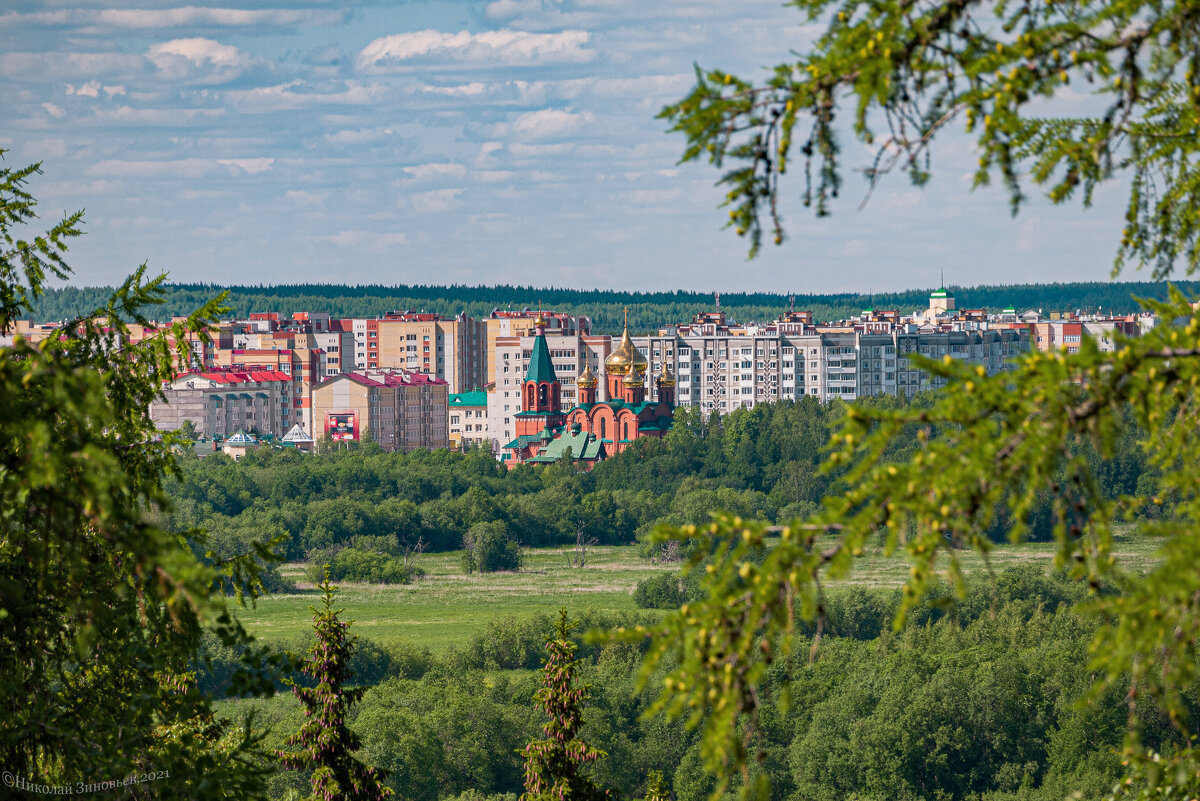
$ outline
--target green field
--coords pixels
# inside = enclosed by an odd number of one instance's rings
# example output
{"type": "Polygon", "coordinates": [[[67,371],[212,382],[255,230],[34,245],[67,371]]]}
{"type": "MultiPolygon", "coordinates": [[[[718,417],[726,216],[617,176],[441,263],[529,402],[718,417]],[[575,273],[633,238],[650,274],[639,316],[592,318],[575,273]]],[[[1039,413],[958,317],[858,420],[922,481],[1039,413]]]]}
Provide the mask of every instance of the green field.
{"type": "MultiPolygon", "coordinates": [[[[632,594],[637,581],[673,567],[651,564],[638,556],[635,545],[591,548],[586,568],[568,568],[562,549],[527,549],[526,566],[520,573],[463,574],[457,552],[423,555],[418,562],[428,575],[411,585],[342,584],[338,603],[345,611],[343,619],[352,620],[355,632],[384,644],[400,640],[416,641],[435,650],[464,643],[494,618],[554,611],[564,606],[570,609],[635,610],[632,594]]],[[[283,573],[299,583],[300,592],[260,599],[256,607],[242,610],[240,617],[249,630],[266,640],[297,637],[311,629],[311,606],[318,598],[304,579],[304,564],[286,565],[283,573]]],[[[886,557],[876,549],[857,561],[853,573],[844,583],[880,587],[900,586],[909,573],[903,556],[886,557]]],[[[993,568],[1034,563],[1051,569],[1055,545],[1046,543],[996,546],[989,558],[993,568]]],[[[1121,563],[1131,569],[1145,569],[1153,563],[1157,540],[1122,536],[1114,550],[1121,563]]],[[[983,558],[974,551],[960,554],[970,572],[983,570],[983,558]]]]}
{"type": "MultiPolygon", "coordinates": [[[[492,618],[554,611],[563,606],[573,609],[635,610],[632,593],[639,580],[674,567],[653,565],[638,557],[635,546],[590,548],[585,568],[568,568],[564,552],[557,549],[527,549],[524,568],[519,573],[463,574],[457,552],[423,555],[418,562],[428,575],[411,585],[341,584],[338,605],[346,611],[342,618],[354,622],[354,632],[385,644],[400,639],[415,640],[436,650],[452,644],[463,644],[492,618]]],[[[304,578],[304,564],[289,564],[282,571],[301,586],[301,593],[259,599],[257,608],[243,610],[240,617],[249,630],[265,639],[296,636],[310,629],[312,616],[308,607],[316,601],[316,595],[304,578]]]]}

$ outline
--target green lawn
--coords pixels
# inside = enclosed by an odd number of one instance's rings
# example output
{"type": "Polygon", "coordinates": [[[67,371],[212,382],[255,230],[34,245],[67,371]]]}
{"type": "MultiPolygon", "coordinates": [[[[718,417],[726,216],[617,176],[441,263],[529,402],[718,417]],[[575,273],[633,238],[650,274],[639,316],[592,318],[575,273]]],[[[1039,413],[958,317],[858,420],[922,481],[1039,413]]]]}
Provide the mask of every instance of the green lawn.
{"type": "MultiPolygon", "coordinates": [[[[606,610],[635,610],[632,593],[637,581],[672,567],[651,564],[637,556],[635,546],[591,548],[586,568],[569,568],[560,549],[531,549],[526,552],[526,567],[519,573],[465,575],[460,569],[458,553],[428,554],[419,559],[427,577],[411,585],[342,584],[338,603],[345,611],[343,618],[354,622],[354,631],[384,644],[407,638],[437,650],[465,642],[493,618],[555,611],[564,606],[577,611],[588,607],[606,610]]],[[[260,599],[256,608],[242,610],[240,617],[250,631],[266,639],[297,636],[311,629],[310,605],[317,601],[316,594],[304,579],[304,564],[290,564],[283,572],[300,583],[300,593],[260,599]]],[[[901,554],[887,559],[876,548],[857,561],[846,583],[882,587],[899,586],[908,576],[908,565],[901,554]]],[[[993,568],[1032,563],[1051,569],[1055,545],[1044,543],[996,546],[989,557],[993,568]]],[[[1157,540],[1122,536],[1115,549],[1119,561],[1131,569],[1146,569],[1154,562],[1157,540]]],[[[969,572],[982,570],[983,559],[976,551],[960,554],[969,572]]]]}

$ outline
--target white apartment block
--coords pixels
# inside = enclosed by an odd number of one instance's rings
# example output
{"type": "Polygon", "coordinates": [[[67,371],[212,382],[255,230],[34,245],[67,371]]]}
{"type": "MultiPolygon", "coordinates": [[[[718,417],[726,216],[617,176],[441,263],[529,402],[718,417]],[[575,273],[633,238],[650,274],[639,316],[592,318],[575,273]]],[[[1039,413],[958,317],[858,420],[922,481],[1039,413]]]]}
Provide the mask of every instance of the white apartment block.
{"type": "MultiPolygon", "coordinates": [[[[716,411],[722,414],[764,402],[795,399],[808,395],[824,400],[852,400],[870,395],[889,394],[911,397],[922,390],[941,388],[944,382],[912,367],[906,355],[916,352],[937,360],[946,356],[984,366],[990,374],[1004,369],[1007,361],[1028,347],[1028,337],[1011,330],[918,332],[914,326],[897,326],[890,334],[849,330],[786,333],[747,329],[745,333],[715,332],[709,335],[664,335],[633,338],[636,345],[649,357],[649,377],[660,375],[664,360],[677,378],[676,405],[698,407],[707,412],[716,411]]],[[[648,381],[649,396],[657,397],[657,386],[648,381]]]]}

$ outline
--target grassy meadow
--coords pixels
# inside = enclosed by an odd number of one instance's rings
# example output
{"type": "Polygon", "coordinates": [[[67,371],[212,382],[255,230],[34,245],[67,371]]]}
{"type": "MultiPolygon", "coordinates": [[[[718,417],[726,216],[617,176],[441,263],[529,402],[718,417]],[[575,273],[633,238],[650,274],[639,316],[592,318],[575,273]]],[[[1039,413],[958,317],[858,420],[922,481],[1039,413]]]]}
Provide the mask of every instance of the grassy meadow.
{"type": "MultiPolygon", "coordinates": [[[[526,549],[524,570],[517,573],[463,574],[457,551],[422,555],[418,562],[427,575],[411,585],[383,585],[344,583],[340,586],[339,605],[344,611],[343,618],[354,622],[354,632],[385,644],[405,639],[438,650],[454,645],[462,645],[492,619],[553,611],[566,605],[569,609],[634,610],[633,591],[638,581],[676,566],[652,564],[638,556],[636,546],[612,546],[590,548],[585,568],[568,567],[565,548],[526,549]]],[[[319,599],[304,575],[306,564],[288,564],[282,572],[298,584],[299,592],[260,599],[255,607],[242,610],[240,617],[250,631],[267,640],[296,636],[310,630],[312,614],[308,607],[319,599]]],[[[900,553],[889,558],[876,548],[858,560],[844,583],[883,588],[900,586],[908,575],[908,565],[900,553]]],[[[1041,564],[1048,570],[1053,569],[1054,543],[1028,543],[1017,545],[997,545],[988,556],[993,570],[1020,564],[1041,564]]],[[[1123,535],[1113,549],[1120,563],[1133,570],[1149,569],[1155,559],[1156,539],[1123,535]]],[[[959,555],[968,571],[977,572],[986,569],[982,555],[970,550],[959,555]]]]}

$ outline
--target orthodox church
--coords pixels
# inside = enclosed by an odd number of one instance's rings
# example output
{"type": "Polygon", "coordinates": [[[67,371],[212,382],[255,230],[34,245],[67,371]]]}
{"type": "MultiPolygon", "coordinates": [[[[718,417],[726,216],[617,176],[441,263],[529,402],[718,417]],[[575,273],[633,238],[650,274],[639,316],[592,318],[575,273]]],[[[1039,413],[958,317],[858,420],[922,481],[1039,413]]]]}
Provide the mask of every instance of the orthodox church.
{"type": "Polygon", "coordinates": [[[561,408],[561,385],[555,373],[544,334],[546,321],[540,315],[535,322],[536,334],[522,392],[522,411],[516,415],[516,438],[504,446],[502,460],[510,466],[523,463],[550,463],[566,456],[585,463],[589,469],[598,461],[621,452],[640,437],[661,437],[671,428],[674,413],[676,381],[664,361],[662,373],[654,379],[658,389],[658,402],[646,400],[646,376],[648,362],[629,337],[627,323],[619,345],[605,361],[606,400],[599,400],[599,382],[588,364],[577,378],[578,405],[564,413],[561,408]]]}

